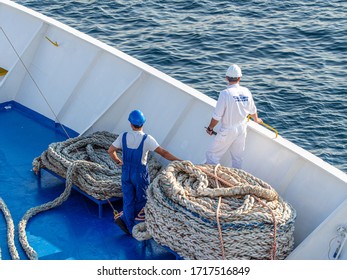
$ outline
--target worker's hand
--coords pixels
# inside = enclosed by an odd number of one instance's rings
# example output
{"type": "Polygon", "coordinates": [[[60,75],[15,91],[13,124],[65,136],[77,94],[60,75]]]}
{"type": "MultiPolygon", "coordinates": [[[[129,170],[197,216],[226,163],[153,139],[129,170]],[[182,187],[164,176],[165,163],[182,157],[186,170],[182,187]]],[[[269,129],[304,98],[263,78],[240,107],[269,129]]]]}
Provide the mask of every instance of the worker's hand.
{"type": "Polygon", "coordinates": [[[122,166],[123,164],[122,159],[121,161],[120,159],[116,161],[116,164],[122,166]]]}
{"type": "Polygon", "coordinates": [[[255,123],[262,124],[263,122],[264,121],[260,118],[257,118],[255,121],[257,122],[255,123]]]}
{"type": "Polygon", "coordinates": [[[216,135],[217,134],[214,130],[209,128],[210,127],[206,127],[206,132],[210,135],[216,135]]]}

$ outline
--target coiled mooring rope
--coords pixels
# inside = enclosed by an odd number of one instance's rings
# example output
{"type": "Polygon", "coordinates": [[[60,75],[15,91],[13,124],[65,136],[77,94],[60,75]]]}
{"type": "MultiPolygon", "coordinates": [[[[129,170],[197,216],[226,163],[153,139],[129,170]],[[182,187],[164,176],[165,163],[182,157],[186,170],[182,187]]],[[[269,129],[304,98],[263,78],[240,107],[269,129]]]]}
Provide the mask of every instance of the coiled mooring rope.
{"type": "MultiPolygon", "coordinates": [[[[83,191],[95,198],[101,200],[105,200],[114,197],[122,197],[121,182],[121,167],[114,162],[107,153],[108,148],[118,135],[105,131],[101,131],[85,136],[80,136],[63,141],[50,144],[47,150],[43,152],[40,156],[34,159],[33,164],[33,169],[37,174],[41,168],[44,167],[65,178],[69,166],[78,160],[84,160],[84,164],[79,165],[72,176],[73,183],[83,191]]],[[[153,179],[162,167],[152,154],[151,152],[148,157],[149,176],[153,179]]],[[[121,158],[121,151],[117,152],[121,158]]]]}
{"type": "Polygon", "coordinates": [[[291,205],[284,201],[270,185],[242,170],[220,166],[208,165],[195,166],[189,161],[176,161],[171,163],[159,173],[147,190],[148,200],[145,207],[146,221],[134,226],[133,235],[137,240],[144,240],[152,238],[158,243],[169,248],[185,259],[283,259],[294,249],[294,223],[296,212],[291,205]]]}

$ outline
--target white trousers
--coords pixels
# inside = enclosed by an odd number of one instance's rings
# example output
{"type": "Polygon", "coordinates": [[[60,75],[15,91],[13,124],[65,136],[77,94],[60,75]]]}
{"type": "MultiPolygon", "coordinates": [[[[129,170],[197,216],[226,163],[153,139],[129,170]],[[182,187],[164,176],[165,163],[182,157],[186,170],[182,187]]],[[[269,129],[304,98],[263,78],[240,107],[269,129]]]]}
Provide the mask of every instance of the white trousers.
{"type": "Polygon", "coordinates": [[[206,163],[215,165],[220,163],[221,158],[225,155],[226,152],[230,152],[230,156],[231,160],[227,166],[235,168],[241,168],[245,147],[246,138],[247,130],[247,124],[243,124],[230,128],[220,128],[214,140],[210,145],[206,153],[206,163]]]}

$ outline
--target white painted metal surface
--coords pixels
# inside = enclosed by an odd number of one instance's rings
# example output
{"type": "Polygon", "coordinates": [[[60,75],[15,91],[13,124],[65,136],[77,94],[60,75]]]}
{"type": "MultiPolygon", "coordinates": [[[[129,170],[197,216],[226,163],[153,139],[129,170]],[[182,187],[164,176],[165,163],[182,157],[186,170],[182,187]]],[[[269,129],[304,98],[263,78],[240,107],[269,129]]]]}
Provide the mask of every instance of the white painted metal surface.
{"type": "MultiPolygon", "coordinates": [[[[82,134],[105,130],[117,133],[129,128],[127,117],[129,112],[136,108],[144,112],[148,120],[144,130],[153,135],[162,146],[182,158],[197,163],[203,163],[207,146],[212,138],[205,133],[204,128],[209,121],[215,104],[214,100],[140,61],[56,21],[9,1],[0,0],[0,66],[10,71],[5,76],[0,78],[0,103],[13,100],[58,122],[82,134]],[[51,42],[57,42],[57,47],[51,42]]],[[[276,138],[274,133],[250,120],[248,128],[247,148],[244,169],[272,185],[286,201],[292,204],[297,211],[297,217],[295,234],[296,248],[289,259],[328,259],[328,249],[327,244],[335,234],[337,226],[343,224],[347,225],[346,211],[347,185],[347,175],[308,152],[281,137],[276,138]]],[[[347,248],[340,254],[341,258],[347,259],[347,248]]]]}

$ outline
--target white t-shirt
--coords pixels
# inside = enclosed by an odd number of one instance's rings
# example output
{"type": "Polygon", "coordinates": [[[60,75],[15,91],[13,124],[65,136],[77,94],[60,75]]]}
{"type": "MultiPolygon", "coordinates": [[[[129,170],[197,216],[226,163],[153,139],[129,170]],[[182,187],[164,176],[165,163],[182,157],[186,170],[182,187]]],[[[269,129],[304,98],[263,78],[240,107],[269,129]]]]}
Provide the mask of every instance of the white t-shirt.
{"type": "MultiPolygon", "coordinates": [[[[142,131],[129,131],[128,133],[127,131],[126,139],[127,147],[131,149],[137,149],[139,146],[142,140],[145,133],[142,131]]],[[[147,163],[148,152],[150,151],[154,151],[159,145],[157,141],[150,135],[147,134],[147,137],[144,142],[142,157],[142,164],[146,165],[147,163]]],[[[119,149],[123,149],[122,146],[122,140],[124,132],[122,132],[112,144],[115,147],[119,149]]]]}
{"type": "Polygon", "coordinates": [[[248,114],[253,114],[257,112],[251,92],[245,87],[241,86],[238,84],[229,85],[226,89],[220,92],[217,102],[216,107],[212,116],[216,120],[221,122],[222,127],[229,128],[245,123],[248,114]]]}

